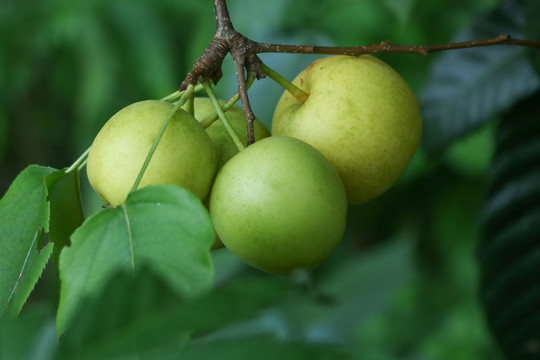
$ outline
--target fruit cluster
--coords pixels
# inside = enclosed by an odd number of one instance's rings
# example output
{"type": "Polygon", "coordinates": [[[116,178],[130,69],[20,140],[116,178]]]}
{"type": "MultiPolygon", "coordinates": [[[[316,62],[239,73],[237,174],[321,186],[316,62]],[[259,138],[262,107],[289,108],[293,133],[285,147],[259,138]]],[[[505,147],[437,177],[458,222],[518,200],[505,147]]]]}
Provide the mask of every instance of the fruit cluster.
{"type": "MultiPolygon", "coordinates": [[[[215,248],[222,244],[247,263],[266,272],[287,274],[298,268],[313,269],[329,255],[341,240],[345,231],[348,204],[358,204],[374,199],[389,188],[405,170],[417,148],[421,132],[421,115],[415,96],[403,79],[387,64],[371,56],[360,57],[336,56],[316,60],[299,74],[292,83],[310,95],[303,103],[286,91],[275,109],[271,136],[260,121],[256,120],[254,126],[256,143],[239,152],[220,120],[214,123],[205,130],[199,121],[216,111],[208,98],[194,98],[194,116],[180,108],[173,116],[140,182],[139,187],[153,184],[174,183],[190,190],[207,204],[217,234],[215,248]]],[[[167,102],[148,100],[129,105],[111,118],[96,137],[89,153],[87,170],[90,183],[98,194],[113,207],[123,204],[164,121],[174,106],[167,102]]],[[[225,113],[234,130],[243,142],[247,140],[244,112],[240,107],[233,107],[225,113]]]]}

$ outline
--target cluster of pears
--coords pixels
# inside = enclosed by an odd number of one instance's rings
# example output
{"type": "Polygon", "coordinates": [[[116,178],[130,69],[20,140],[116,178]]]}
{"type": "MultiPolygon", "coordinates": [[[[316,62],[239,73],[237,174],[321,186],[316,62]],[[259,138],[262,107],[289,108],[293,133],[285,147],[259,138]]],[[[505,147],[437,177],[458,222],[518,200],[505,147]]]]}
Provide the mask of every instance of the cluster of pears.
{"type": "MultiPolygon", "coordinates": [[[[205,130],[199,122],[215,110],[208,98],[195,98],[193,115],[182,109],[176,112],[165,132],[138,187],[153,184],[174,183],[192,191],[208,206],[217,236],[216,247],[222,242],[229,250],[247,263],[266,272],[287,274],[299,268],[314,269],[335,249],[345,233],[348,204],[359,204],[373,199],[385,191],[400,177],[415,153],[421,135],[421,115],[416,98],[404,80],[387,64],[369,55],[359,57],[333,56],[316,60],[299,74],[292,83],[309,94],[307,100],[300,102],[288,92],[284,92],[275,110],[272,126],[272,136],[258,119],[254,125],[256,143],[239,152],[219,119],[205,130]]],[[[88,159],[87,171],[90,183],[98,194],[113,207],[124,203],[163,121],[174,107],[171,103],[149,100],[129,105],[113,116],[104,126],[92,144],[88,159]]],[[[242,142],[247,140],[244,112],[240,107],[233,107],[225,114],[242,142]]]]}

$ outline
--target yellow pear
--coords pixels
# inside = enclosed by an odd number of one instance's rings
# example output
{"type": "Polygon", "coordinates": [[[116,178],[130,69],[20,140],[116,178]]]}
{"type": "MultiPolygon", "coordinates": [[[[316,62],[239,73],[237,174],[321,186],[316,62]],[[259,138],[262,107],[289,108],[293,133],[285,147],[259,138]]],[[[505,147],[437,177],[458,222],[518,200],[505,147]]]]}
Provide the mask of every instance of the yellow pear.
{"type": "MultiPolygon", "coordinates": [[[[164,121],[173,108],[172,104],[155,100],[148,100],[132,104],[119,111],[105,124],[96,137],[91,147],[88,157],[87,170],[89,181],[96,192],[109,204],[114,207],[124,202],[134,183],[152,145],[164,121]]],[[[154,184],[176,184],[190,190],[203,201],[207,198],[216,172],[217,160],[213,143],[199,122],[186,111],[179,109],[172,118],[152,158],[138,188],[154,184]]]]}
{"type": "Polygon", "coordinates": [[[384,192],[396,182],[410,162],[420,141],[422,125],[420,109],[415,95],[400,75],[384,62],[370,55],[358,56],[334,56],[318,59],[301,72],[292,83],[310,94],[306,102],[300,103],[289,92],[284,92],[275,110],[272,126],[272,135],[285,135],[295,137],[312,145],[325,155],[335,167],[343,180],[347,192],[348,202],[354,204],[366,202],[375,198],[384,192]]]}

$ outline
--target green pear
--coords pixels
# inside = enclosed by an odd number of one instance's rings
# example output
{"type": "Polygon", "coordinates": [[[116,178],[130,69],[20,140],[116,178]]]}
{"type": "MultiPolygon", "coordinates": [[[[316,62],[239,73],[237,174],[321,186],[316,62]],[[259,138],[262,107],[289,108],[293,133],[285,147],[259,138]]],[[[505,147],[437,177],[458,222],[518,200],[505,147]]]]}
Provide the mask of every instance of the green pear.
{"type": "MultiPolygon", "coordinates": [[[[156,137],[163,123],[173,108],[173,104],[154,100],[148,100],[132,104],[122,109],[109,119],[97,135],[92,145],[88,156],[87,171],[89,182],[97,193],[109,204],[114,207],[124,202],[134,183],[156,137]]],[[[172,118],[152,158],[140,183],[139,188],[154,184],[176,184],[190,190],[203,201],[207,198],[216,172],[217,159],[213,143],[199,122],[186,111],[179,109],[172,118]]]]}
{"type": "MultiPolygon", "coordinates": [[[[238,150],[228,134],[221,120],[217,119],[213,124],[209,126],[206,130],[216,147],[218,159],[218,169],[222,167],[228,160],[238,153],[238,150]]],[[[234,130],[243,144],[247,144],[247,131],[244,110],[234,104],[225,114],[234,130]]],[[[209,116],[217,113],[210,99],[203,97],[194,97],[194,115],[197,120],[202,121],[209,116]]],[[[270,136],[269,132],[260,120],[256,119],[253,124],[254,128],[255,140],[257,141],[270,136]]],[[[222,105],[226,102],[219,100],[222,105]]]]}
{"type": "Polygon", "coordinates": [[[332,56],[316,60],[299,74],[292,83],[310,94],[306,102],[301,104],[287,92],[283,94],[275,110],[272,126],[272,135],[285,135],[295,137],[312,145],[324,154],[335,167],[344,182],[349,203],[354,204],[366,202],[375,198],[384,192],[396,182],[410,162],[420,141],[422,125],[420,109],[415,95],[400,75],[384,62],[372,56],[367,55],[359,57],[347,56],[332,56]]]}
{"type": "Polygon", "coordinates": [[[217,175],[210,197],[210,213],[217,233],[227,248],[241,259],[254,267],[270,273],[287,274],[299,268],[312,269],[319,265],[334,249],[341,240],[346,226],[347,204],[345,189],[337,172],[324,156],[312,146],[300,140],[283,136],[265,138],[248,147],[226,163],[217,175]]]}
{"type": "MultiPolygon", "coordinates": [[[[217,166],[218,170],[230,159],[238,153],[238,149],[227,132],[222,122],[219,118],[206,129],[207,133],[212,140],[216,148],[218,165],[217,166]]],[[[227,118],[233,129],[241,141],[245,144],[247,143],[247,130],[244,110],[238,106],[234,105],[225,113],[227,118]]],[[[194,97],[194,116],[200,122],[209,116],[217,114],[217,113],[210,99],[206,97],[194,97]]],[[[254,132],[256,141],[270,136],[270,133],[260,120],[255,119],[254,124],[254,132]]],[[[217,234],[215,241],[212,247],[213,250],[219,249],[224,246],[217,234]]],[[[225,104],[225,101],[219,100],[221,105],[225,104]]],[[[184,105],[183,108],[186,109],[188,105],[184,105]]]]}

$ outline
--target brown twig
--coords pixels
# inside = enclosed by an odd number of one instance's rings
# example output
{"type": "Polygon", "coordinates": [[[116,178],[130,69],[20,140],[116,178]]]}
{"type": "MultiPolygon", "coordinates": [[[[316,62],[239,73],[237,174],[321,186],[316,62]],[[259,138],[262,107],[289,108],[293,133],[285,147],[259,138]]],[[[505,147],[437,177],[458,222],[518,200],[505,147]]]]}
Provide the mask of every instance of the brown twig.
{"type": "Polygon", "coordinates": [[[244,64],[240,62],[238,58],[235,58],[235,64],[238,86],[238,92],[243,105],[246,120],[247,132],[247,146],[251,145],[255,142],[254,127],[253,123],[255,119],[255,116],[252,110],[247,93],[246,82],[244,71],[244,64]]]}
{"type": "Polygon", "coordinates": [[[534,40],[513,39],[509,34],[502,34],[491,39],[431,45],[400,45],[394,44],[389,41],[384,41],[380,43],[366,46],[344,47],[309,46],[303,45],[287,45],[260,43],[255,43],[257,53],[281,53],[304,54],[350,55],[355,56],[377,53],[406,53],[417,54],[426,56],[433,52],[458,49],[465,49],[477,47],[500,45],[515,45],[536,48],[540,49],[540,41],[534,40]]]}
{"type": "Polygon", "coordinates": [[[221,31],[234,30],[232,22],[230,18],[227,6],[225,1],[214,0],[214,10],[216,15],[216,19],[217,25],[216,32],[221,31]]]}
{"type": "Polygon", "coordinates": [[[222,75],[221,67],[225,56],[230,53],[235,62],[238,81],[238,90],[244,109],[246,119],[247,131],[247,146],[255,142],[253,124],[255,117],[250,105],[246,86],[245,69],[249,72],[255,72],[258,79],[265,77],[265,75],[260,68],[261,61],[256,55],[256,44],[252,40],[248,39],[235,30],[230,18],[225,0],[214,0],[214,9],[216,16],[216,29],[212,41],[195,63],[192,69],[187,75],[181,85],[180,90],[186,89],[189,84],[194,84],[198,81],[203,82],[209,79],[215,84],[219,81],[222,75]]]}
{"type": "Polygon", "coordinates": [[[270,44],[255,42],[247,38],[235,30],[228,12],[226,0],[213,0],[216,17],[216,29],[212,41],[195,64],[182,83],[180,89],[186,89],[189,84],[210,80],[215,84],[219,81],[222,75],[221,67],[225,57],[229,52],[234,59],[238,83],[239,94],[244,107],[248,132],[248,146],[254,142],[253,121],[255,117],[250,105],[246,87],[245,70],[256,73],[258,79],[266,76],[261,69],[261,61],[256,54],[263,53],[321,54],[330,55],[347,55],[358,56],[366,54],[383,53],[402,53],[417,54],[426,56],[434,52],[448,50],[500,45],[513,45],[540,49],[540,40],[514,39],[508,34],[503,34],[490,39],[431,45],[400,45],[385,41],[372,45],[348,47],[338,47],[270,44]]]}

